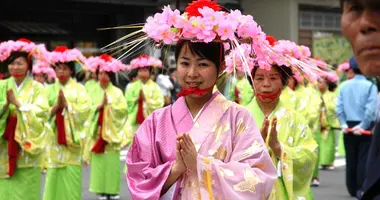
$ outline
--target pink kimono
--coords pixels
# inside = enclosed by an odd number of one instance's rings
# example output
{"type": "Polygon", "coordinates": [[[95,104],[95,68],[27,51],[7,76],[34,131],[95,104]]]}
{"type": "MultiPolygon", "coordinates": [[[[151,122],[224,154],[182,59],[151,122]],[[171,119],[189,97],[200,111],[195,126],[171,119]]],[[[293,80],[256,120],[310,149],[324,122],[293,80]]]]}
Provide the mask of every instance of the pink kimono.
{"type": "Polygon", "coordinates": [[[213,199],[217,200],[227,199],[231,200],[258,199],[266,199],[269,195],[277,176],[276,170],[269,155],[264,142],[254,120],[248,111],[240,105],[226,100],[224,96],[216,91],[194,120],[188,110],[184,97],[180,98],[171,106],[153,112],[143,123],[135,134],[132,146],[127,155],[127,182],[133,200],[158,200],[163,186],[169,175],[172,165],[175,160],[176,134],[189,133],[198,152],[198,173],[188,174],[184,173],[177,181],[172,199],[213,199]]]}

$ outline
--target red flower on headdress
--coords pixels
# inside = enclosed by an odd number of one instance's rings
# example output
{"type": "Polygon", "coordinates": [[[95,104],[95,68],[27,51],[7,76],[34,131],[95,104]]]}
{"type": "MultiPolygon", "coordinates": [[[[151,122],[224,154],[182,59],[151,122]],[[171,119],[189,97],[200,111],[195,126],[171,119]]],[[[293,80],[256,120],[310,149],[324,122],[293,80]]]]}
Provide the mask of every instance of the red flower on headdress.
{"type": "Polygon", "coordinates": [[[100,58],[107,62],[111,61],[112,59],[113,58],[109,55],[107,54],[103,54],[99,56],[100,58]]]}
{"type": "Polygon", "coordinates": [[[140,55],[139,58],[144,58],[148,59],[150,57],[148,55],[142,54],[144,55],[140,55]]]}
{"type": "Polygon", "coordinates": [[[68,50],[68,47],[64,46],[57,46],[54,51],[54,52],[58,52],[62,53],[68,50]]]}
{"type": "Polygon", "coordinates": [[[274,46],[277,41],[276,40],[273,36],[269,35],[268,36],[267,34],[266,39],[272,47],[273,46],[274,46]]]}
{"type": "Polygon", "coordinates": [[[27,43],[31,43],[32,42],[28,39],[24,38],[21,38],[17,40],[23,42],[27,43]]]}
{"type": "Polygon", "coordinates": [[[185,12],[187,12],[187,14],[189,18],[195,16],[195,17],[200,16],[202,16],[202,14],[197,10],[204,7],[208,7],[214,10],[215,11],[219,11],[221,10],[221,6],[215,1],[209,0],[196,0],[198,1],[193,1],[193,2],[188,4],[188,7],[186,7],[185,12]]]}

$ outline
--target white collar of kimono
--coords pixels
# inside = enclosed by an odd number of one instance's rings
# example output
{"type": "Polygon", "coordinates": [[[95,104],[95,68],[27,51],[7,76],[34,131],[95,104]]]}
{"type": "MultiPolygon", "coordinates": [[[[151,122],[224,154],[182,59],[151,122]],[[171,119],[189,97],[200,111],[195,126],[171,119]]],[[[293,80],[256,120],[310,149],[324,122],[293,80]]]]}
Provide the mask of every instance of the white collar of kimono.
{"type": "Polygon", "coordinates": [[[193,120],[193,122],[196,122],[200,115],[200,114],[203,110],[206,104],[206,102],[199,111],[195,117],[193,117],[193,116],[189,109],[188,110],[189,113],[193,120]]]}
{"type": "Polygon", "coordinates": [[[14,78],[14,82],[16,87],[16,89],[18,93],[23,86],[26,81],[29,77],[29,72],[27,72],[27,74],[21,84],[18,86],[15,79],[14,78]]]}

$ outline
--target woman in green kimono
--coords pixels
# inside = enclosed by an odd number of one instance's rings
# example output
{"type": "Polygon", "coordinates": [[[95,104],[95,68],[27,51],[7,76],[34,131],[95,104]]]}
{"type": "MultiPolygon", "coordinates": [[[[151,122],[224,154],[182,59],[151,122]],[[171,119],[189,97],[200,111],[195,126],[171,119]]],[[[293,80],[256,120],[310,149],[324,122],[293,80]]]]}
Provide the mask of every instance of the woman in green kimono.
{"type": "Polygon", "coordinates": [[[277,166],[279,177],[275,184],[274,188],[271,195],[271,199],[287,199],[291,200],[296,199],[310,199],[311,194],[310,183],[317,158],[316,151],[317,145],[304,118],[293,110],[286,107],[285,103],[279,98],[284,87],[287,86],[288,75],[292,73],[290,67],[272,65],[270,70],[254,68],[252,74],[255,97],[247,107],[252,114],[258,125],[261,129],[262,135],[268,146],[273,163],[277,166]]]}
{"type": "Polygon", "coordinates": [[[45,133],[44,124],[48,119],[48,109],[46,98],[43,92],[43,86],[34,80],[30,75],[32,68],[32,58],[39,59],[37,55],[41,52],[42,46],[38,46],[26,39],[21,39],[17,41],[8,41],[0,44],[0,62],[6,62],[11,77],[0,81],[0,199],[19,200],[40,200],[41,168],[43,164],[43,149],[45,145],[45,133]]]}
{"type": "Polygon", "coordinates": [[[47,172],[43,200],[78,200],[82,199],[82,166],[84,145],[87,140],[90,125],[89,121],[90,111],[92,106],[91,101],[84,87],[71,78],[75,75],[75,64],[79,61],[84,62],[84,58],[80,51],[75,49],[70,50],[66,47],[62,46],[58,46],[51,54],[49,59],[55,70],[58,80],[55,84],[49,86],[47,89],[49,105],[51,107],[50,116],[51,127],[53,131],[49,140],[50,142],[47,148],[47,172]]]}
{"type": "MultiPolygon", "coordinates": [[[[141,56],[131,61],[130,64],[131,69],[137,69],[137,75],[138,79],[134,82],[129,84],[125,92],[125,96],[128,107],[128,121],[132,126],[133,130],[132,134],[137,130],[139,126],[144,120],[147,117],[155,110],[164,107],[164,98],[160,88],[155,82],[150,79],[151,71],[153,67],[162,67],[162,62],[159,60],[149,56],[145,55],[141,55],[141,56]]],[[[131,142],[133,135],[127,135],[131,142]]]]}
{"type": "MultiPolygon", "coordinates": [[[[243,64],[244,63],[241,59],[239,55],[241,51],[237,49],[233,49],[225,58],[226,69],[225,71],[230,75],[226,81],[228,83],[226,88],[222,91],[226,98],[239,104],[244,106],[248,104],[252,100],[253,96],[253,90],[251,85],[248,80],[248,77],[245,76],[243,64]]],[[[252,71],[253,67],[254,59],[250,57],[251,50],[251,46],[248,44],[241,44],[240,47],[245,56],[246,61],[248,65],[247,71],[252,71]]]]}
{"type": "MultiPolygon", "coordinates": [[[[293,76],[290,79],[289,84],[289,88],[295,93],[291,94],[295,96],[288,96],[286,92],[283,98],[282,96],[281,98],[288,103],[285,106],[288,108],[293,109],[301,116],[305,119],[316,142],[319,143],[321,137],[320,124],[320,114],[322,103],[321,96],[319,92],[310,84],[304,84],[304,81],[297,72],[292,72],[293,76]]],[[[312,182],[312,186],[320,186],[319,173],[319,161],[315,163],[315,164],[312,182]]]]}
{"type": "Polygon", "coordinates": [[[88,93],[92,93],[92,90],[99,85],[97,80],[98,80],[96,73],[89,71],[88,71],[86,75],[86,77],[87,75],[89,80],[86,81],[85,86],[86,90],[88,93]]]}
{"type": "Polygon", "coordinates": [[[334,170],[334,165],[336,145],[336,132],[340,130],[340,126],[339,121],[336,114],[336,109],[337,95],[335,92],[336,88],[336,84],[333,82],[338,80],[337,76],[336,79],[321,79],[318,84],[320,93],[322,94],[322,101],[321,124],[321,130],[320,153],[320,164],[323,169],[334,170]]]}
{"type": "Polygon", "coordinates": [[[120,178],[121,174],[120,159],[120,151],[122,144],[127,132],[131,131],[127,122],[127,105],[124,99],[123,92],[112,84],[115,79],[115,73],[125,69],[125,65],[106,54],[100,55],[102,56],[89,58],[92,62],[88,64],[89,69],[94,72],[99,79],[98,83],[89,94],[92,98],[93,104],[93,117],[91,121],[91,127],[89,143],[86,146],[85,152],[90,158],[90,163],[91,173],[89,190],[94,193],[98,194],[98,200],[116,199],[120,199],[120,178]]]}

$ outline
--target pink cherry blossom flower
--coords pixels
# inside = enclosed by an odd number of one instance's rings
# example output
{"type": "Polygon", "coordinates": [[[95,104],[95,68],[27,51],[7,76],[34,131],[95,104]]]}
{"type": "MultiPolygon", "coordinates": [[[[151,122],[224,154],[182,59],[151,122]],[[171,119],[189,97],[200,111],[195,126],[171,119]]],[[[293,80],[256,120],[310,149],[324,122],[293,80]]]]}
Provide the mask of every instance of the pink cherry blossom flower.
{"type": "Polygon", "coordinates": [[[234,33],[235,33],[230,24],[229,25],[229,21],[227,21],[222,23],[221,23],[217,29],[217,32],[221,39],[222,40],[233,39],[235,37],[234,33]]]}

